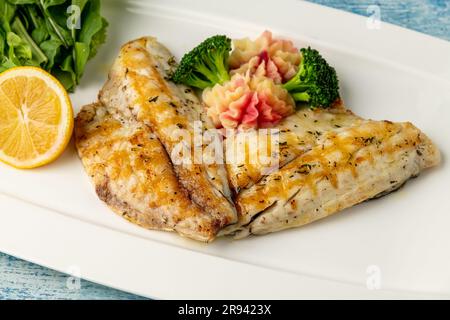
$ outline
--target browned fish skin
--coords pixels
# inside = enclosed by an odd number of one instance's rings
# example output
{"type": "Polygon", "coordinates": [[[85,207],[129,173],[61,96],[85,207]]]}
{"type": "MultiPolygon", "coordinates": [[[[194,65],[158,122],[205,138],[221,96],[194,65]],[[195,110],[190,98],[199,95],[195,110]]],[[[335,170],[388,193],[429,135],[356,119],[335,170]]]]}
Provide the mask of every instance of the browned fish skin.
{"type": "MultiPolygon", "coordinates": [[[[191,89],[184,86],[178,86],[167,80],[175,65],[174,58],[166,48],[157,42],[155,38],[147,37],[130,42],[122,47],[121,51],[110,73],[110,79],[101,92],[98,98],[107,106],[111,106],[125,117],[132,118],[149,126],[164,146],[172,160],[172,152],[182,140],[173,134],[176,129],[183,129],[191,138],[191,146],[193,150],[194,121],[201,121],[203,129],[213,128],[212,124],[206,117],[202,106],[191,89]]],[[[174,165],[175,171],[181,184],[188,192],[192,200],[205,211],[209,213],[218,220],[220,228],[237,221],[237,213],[231,197],[226,170],[224,166],[219,164],[207,165],[201,163],[183,164],[174,165]]]]}
{"type": "Polygon", "coordinates": [[[171,231],[176,231],[182,235],[197,240],[207,242],[213,240],[220,227],[221,222],[203,210],[191,201],[185,189],[180,185],[164,148],[148,127],[135,121],[129,121],[122,118],[116,119],[108,112],[107,108],[98,103],[83,107],[76,119],[75,128],[76,145],[79,155],[88,174],[92,179],[99,198],[106,202],[112,210],[127,219],[146,228],[171,231]]]}

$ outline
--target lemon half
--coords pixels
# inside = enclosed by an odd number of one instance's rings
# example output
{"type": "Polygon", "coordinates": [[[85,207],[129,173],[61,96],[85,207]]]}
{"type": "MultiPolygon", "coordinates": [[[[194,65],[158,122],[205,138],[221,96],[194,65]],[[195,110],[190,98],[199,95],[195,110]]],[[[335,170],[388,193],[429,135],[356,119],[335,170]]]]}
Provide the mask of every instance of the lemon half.
{"type": "Polygon", "coordinates": [[[73,111],[69,96],[58,80],[44,70],[33,67],[15,67],[0,74],[0,160],[17,168],[35,168],[50,163],[63,153],[69,142],[72,134],[74,122],[73,117],[73,111]]]}

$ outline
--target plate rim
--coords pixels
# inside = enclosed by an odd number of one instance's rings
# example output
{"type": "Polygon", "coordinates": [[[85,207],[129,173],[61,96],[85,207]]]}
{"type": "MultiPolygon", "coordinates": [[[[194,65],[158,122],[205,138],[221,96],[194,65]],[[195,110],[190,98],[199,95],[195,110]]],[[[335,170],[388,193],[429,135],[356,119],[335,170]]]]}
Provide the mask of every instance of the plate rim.
{"type": "Polygon", "coordinates": [[[199,252],[195,252],[155,241],[143,241],[140,237],[59,214],[53,211],[0,193],[0,211],[15,209],[20,215],[10,215],[0,223],[0,247],[2,252],[61,272],[116,289],[154,299],[325,299],[387,299],[412,299],[449,298],[444,294],[383,289],[370,290],[361,285],[347,283],[343,281],[323,279],[317,277],[292,273],[232,260],[199,252]],[[161,279],[161,275],[174,274],[177,282],[177,293],[173,292],[167,282],[161,279]],[[36,240],[24,246],[21,240],[23,235],[36,240]],[[200,266],[207,266],[202,268],[202,278],[198,279],[196,272],[200,266]],[[129,277],[123,274],[127,267],[134,273],[129,277]],[[145,280],[133,274],[148,274],[145,280]],[[130,247],[138,248],[142,251],[122,250],[130,247]],[[72,275],[68,271],[74,268],[80,272],[72,275]],[[83,235],[83,244],[80,248],[79,235],[83,235]],[[51,227],[46,228],[34,228],[37,224],[51,227]],[[245,286],[235,286],[234,283],[245,283],[245,286]],[[179,261],[183,261],[182,268],[178,269],[179,261]],[[21,226],[20,234],[14,226],[21,226]],[[117,254],[116,243],[122,254],[117,254]],[[136,266],[135,261],[144,261],[136,266]],[[24,226],[23,219],[29,222],[24,226]],[[194,271],[195,277],[190,277],[194,271]]]}

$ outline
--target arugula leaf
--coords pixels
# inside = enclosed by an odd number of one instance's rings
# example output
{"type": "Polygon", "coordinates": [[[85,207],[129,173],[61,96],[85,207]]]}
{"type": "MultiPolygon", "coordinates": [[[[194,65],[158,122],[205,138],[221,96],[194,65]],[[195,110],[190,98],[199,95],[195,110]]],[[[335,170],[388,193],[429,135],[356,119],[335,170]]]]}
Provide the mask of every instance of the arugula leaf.
{"type": "MultiPolygon", "coordinates": [[[[49,11],[47,7],[46,9],[41,3],[41,8],[43,11],[45,20],[47,25],[47,28],[52,36],[59,38],[66,48],[69,48],[69,46],[73,45],[73,40],[69,31],[57,23],[52,15],[49,11]]],[[[43,1],[44,0],[40,0],[42,4],[43,1]]]]}
{"type": "Polygon", "coordinates": [[[90,46],[90,52],[89,59],[93,58],[97,53],[100,46],[106,42],[107,34],[107,28],[109,24],[108,23],[106,19],[102,18],[102,29],[92,37],[92,40],[90,46]]]}
{"type": "Polygon", "coordinates": [[[32,39],[39,45],[46,40],[49,36],[49,32],[48,32],[46,24],[43,23],[33,30],[31,34],[32,39]]]}
{"type": "Polygon", "coordinates": [[[6,35],[1,26],[0,27],[0,65],[3,57],[4,57],[4,53],[6,48],[5,47],[6,35]]]}
{"type": "Polygon", "coordinates": [[[9,47],[9,59],[16,65],[18,65],[32,59],[32,52],[29,46],[21,37],[16,34],[12,32],[7,32],[7,43],[9,47]]]}
{"type": "Polygon", "coordinates": [[[0,0],[0,72],[15,66],[26,65],[38,66],[50,72],[59,79],[67,90],[72,91],[79,83],[89,60],[95,56],[101,44],[105,43],[108,23],[101,15],[101,0],[0,0]],[[73,10],[69,10],[71,5],[79,7],[79,24],[80,28],[71,28],[70,19],[76,17],[73,10]]]}
{"type": "Polygon", "coordinates": [[[38,7],[34,5],[26,5],[25,8],[26,15],[27,15],[30,22],[31,36],[35,42],[39,45],[44,41],[49,38],[49,33],[46,26],[45,21],[39,14],[40,12],[38,7]]]}
{"type": "Polygon", "coordinates": [[[64,45],[57,39],[52,39],[44,41],[40,45],[40,47],[47,57],[48,61],[45,68],[49,69],[53,68],[57,56],[60,54],[61,48],[64,45]]]}
{"type": "Polygon", "coordinates": [[[72,0],[72,5],[77,6],[80,10],[80,14],[82,13],[86,5],[89,1],[90,0],[72,0]]]}
{"type": "Polygon", "coordinates": [[[75,60],[75,68],[76,80],[78,84],[83,73],[85,68],[85,66],[89,58],[90,49],[88,44],[81,42],[76,42],[74,47],[74,51],[73,55],[76,59],[75,60]]]}
{"type": "Polygon", "coordinates": [[[100,0],[93,0],[89,3],[89,7],[86,8],[87,14],[84,18],[82,28],[78,40],[87,44],[91,42],[93,36],[102,29],[103,24],[102,22],[102,18],[100,14],[100,0]]]}
{"type": "Polygon", "coordinates": [[[73,59],[71,55],[68,55],[64,60],[60,67],[58,67],[60,68],[55,70],[55,74],[57,77],[68,91],[72,91],[76,85],[76,75],[73,69],[73,59]]]}
{"type": "Polygon", "coordinates": [[[15,17],[14,21],[11,26],[11,29],[27,44],[30,49],[32,53],[32,59],[33,57],[39,66],[42,63],[46,63],[48,60],[45,54],[41,51],[39,47],[33,40],[27,32],[24,26],[21,21],[18,17],[15,17]]]}
{"type": "Polygon", "coordinates": [[[4,57],[1,62],[1,64],[0,68],[1,72],[2,72],[13,67],[14,67],[18,66],[12,61],[6,57],[4,57]]]}
{"type": "Polygon", "coordinates": [[[39,16],[38,9],[36,6],[32,5],[27,5],[29,6],[24,6],[26,13],[28,16],[33,25],[34,28],[38,28],[42,23],[43,19],[39,16]]]}
{"type": "MultiPolygon", "coordinates": [[[[40,0],[40,1],[46,10],[47,9],[50,7],[60,5],[65,3],[67,1],[65,0],[40,0]]],[[[23,0],[26,1],[28,0],[23,0]]]]}
{"type": "Polygon", "coordinates": [[[71,28],[71,32],[73,40],[76,42],[78,30],[78,28],[81,24],[81,15],[84,9],[84,8],[88,2],[88,0],[72,0],[72,9],[76,7],[78,8],[78,12],[70,12],[71,14],[70,18],[73,26],[77,26],[76,28],[74,27],[71,28]],[[78,16],[75,15],[79,14],[78,15],[78,16]]]}
{"type": "Polygon", "coordinates": [[[100,14],[100,0],[92,0],[86,7],[87,14],[83,16],[83,25],[78,38],[78,42],[75,43],[75,48],[73,53],[75,64],[75,71],[77,78],[78,82],[83,74],[87,62],[91,56],[91,45],[93,37],[104,29],[104,24],[103,19],[100,14]]]}
{"type": "Polygon", "coordinates": [[[6,1],[11,3],[12,4],[17,5],[32,4],[36,3],[36,0],[6,0],[6,1]]]}
{"type": "Polygon", "coordinates": [[[10,28],[10,23],[11,21],[14,17],[16,9],[16,7],[7,1],[2,1],[2,3],[0,3],[0,15],[1,27],[2,25],[4,31],[8,32],[11,31],[10,28]]]}

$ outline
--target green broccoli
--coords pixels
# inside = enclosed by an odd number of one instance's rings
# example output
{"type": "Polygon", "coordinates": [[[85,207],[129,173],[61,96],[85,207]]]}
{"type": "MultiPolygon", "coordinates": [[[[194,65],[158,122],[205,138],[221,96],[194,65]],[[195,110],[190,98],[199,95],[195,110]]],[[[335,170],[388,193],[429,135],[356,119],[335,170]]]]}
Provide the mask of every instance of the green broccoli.
{"type": "Polygon", "coordinates": [[[231,49],[231,39],[222,35],[216,35],[205,40],[200,44],[188,53],[184,55],[177,69],[171,78],[175,83],[179,83],[198,88],[203,89],[207,87],[211,87],[218,83],[221,84],[230,79],[229,73],[228,62],[229,53],[231,49]]]}
{"type": "Polygon", "coordinates": [[[282,86],[288,91],[296,102],[304,102],[309,103],[311,107],[328,107],[339,98],[339,87],[338,78],[335,69],[329,65],[327,61],[323,58],[317,50],[309,48],[301,48],[302,58],[297,74],[282,86]]]}

